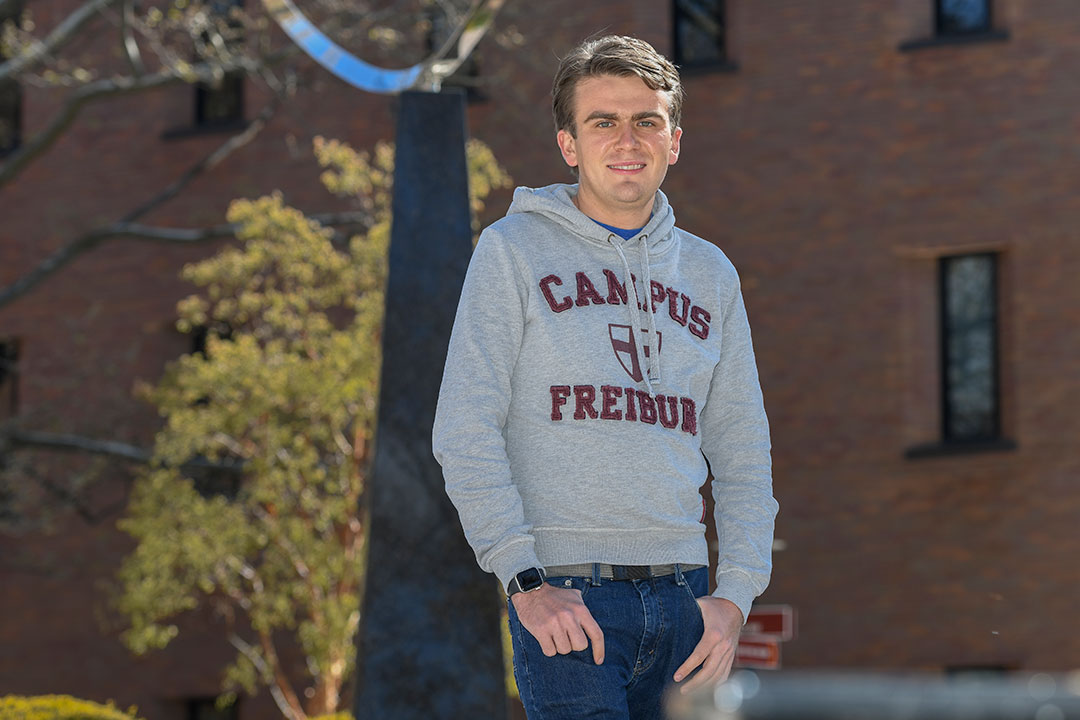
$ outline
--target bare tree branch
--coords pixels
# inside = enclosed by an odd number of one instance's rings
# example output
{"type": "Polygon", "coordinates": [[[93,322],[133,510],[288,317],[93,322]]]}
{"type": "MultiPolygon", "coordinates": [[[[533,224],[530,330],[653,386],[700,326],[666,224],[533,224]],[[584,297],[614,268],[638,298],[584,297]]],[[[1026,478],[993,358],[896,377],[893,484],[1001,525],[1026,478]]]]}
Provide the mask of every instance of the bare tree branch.
{"type": "Polygon", "coordinates": [[[84,104],[92,100],[150,90],[196,79],[205,82],[213,82],[213,69],[219,67],[225,72],[239,70],[258,70],[251,61],[238,60],[221,63],[204,62],[190,67],[190,75],[171,68],[137,78],[128,76],[99,80],[85,85],[72,92],[64,106],[54,117],[49,125],[16,151],[0,168],[0,188],[12,179],[27,165],[51,146],[73,122],[84,104]]]}
{"type": "MultiPolygon", "coordinates": [[[[88,524],[96,525],[113,516],[126,505],[126,499],[102,509],[92,509],[83,497],[73,490],[71,485],[55,482],[45,474],[39,472],[36,465],[24,465],[19,468],[20,479],[29,479],[52,497],[71,509],[88,524]]],[[[10,453],[17,445],[11,433],[0,427],[0,473],[7,469],[10,453]]],[[[16,480],[8,479],[0,483],[0,506],[4,498],[5,490],[9,489],[16,480]]],[[[0,514],[0,527],[6,527],[11,519],[19,517],[18,513],[12,515],[0,514]]]]}
{"type": "MultiPolygon", "coordinates": [[[[118,222],[88,232],[76,238],[57,250],[33,269],[4,288],[0,288],[0,308],[28,292],[41,282],[87,251],[106,241],[121,238],[165,244],[196,244],[234,236],[238,225],[226,223],[204,228],[178,228],[149,226],[130,222],[118,222]]],[[[341,226],[364,225],[371,221],[370,214],[363,212],[331,213],[311,214],[307,216],[325,226],[341,226]]]]}
{"type": "Polygon", "coordinates": [[[70,39],[98,12],[120,0],[89,0],[73,12],[50,33],[44,40],[33,43],[30,48],[0,65],[0,81],[19,73],[39,63],[48,55],[54,52],[70,39]]]}
{"type": "Polygon", "coordinates": [[[76,451],[121,458],[145,464],[149,462],[151,456],[148,450],[117,441],[99,440],[71,434],[29,431],[14,429],[8,433],[11,447],[45,447],[53,449],[76,451]]]}
{"type": "MultiPolygon", "coordinates": [[[[94,232],[106,238],[125,238],[153,241],[169,244],[193,244],[219,238],[234,236],[239,226],[233,223],[226,223],[206,228],[189,229],[151,226],[134,223],[116,223],[94,232]]],[[[332,213],[306,213],[306,217],[328,227],[368,224],[371,220],[371,214],[363,211],[332,213]]]]}
{"type": "Polygon", "coordinates": [[[103,520],[113,517],[118,513],[123,510],[127,503],[126,498],[103,509],[97,510],[90,508],[83,499],[69,488],[53,481],[47,477],[38,475],[36,479],[44,490],[73,510],[87,525],[99,525],[103,520]]]}
{"type": "Polygon", "coordinates": [[[229,635],[229,642],[252,663],[263,678],[279,710],[287,720],[299,720],[284,694],[274,681],[274,674],[255,648],[234,633],[229,635]]]}
{"type": "Polygon", "coordinates": [[[277,95],[250,121],[243,131],[230,138],[207,157],[197,162],[172,183],[153,198],[125,215],[121,222],[129,222],[133,221],[177,195],[192,179],[205,172],[214,168],[233,152],[251,142],[261,131],[278,108],[280,99],[277,95]]]}
{"type": "MultiPolygon", "coordinates": [[[[264,127],[277,108],[279,100],[276,96],[248,125],[242,132],[230,138],[209,155],[196,163],[166,188],[149,200],[126,214],[119,223],[86,232],[58,249],[28,273],[0,291],[0,307],[25,294],[44,279],[64,266],[79,255],[96,246],[106,239],[131,233],[132,223],[138,218],[174,197],[197,176],[217,166],[231,153],[250,142],[264,127]]],[[[159,233],[149,232],[148,236],[161,241],[166,241],[166,237],[159,233]]],[[[223,236],[204,232],[203,240],[223,236]]]]}
{"type": "Polygon", "coordinates": [[[307,717],[289,679],[282,668],[272,639],[266,631],[258,633],[262,647],[263,653],[273,673],[274,683],[281,695],[292,711],[287,717],[297,720],[306,720],[307,717]]]}
{"type": "MultiPolygon", "coordinates": [[[[71,434],[22,430],[17,428],[9,431],[7,435],[7,442],[11,448],[37,448],[94,454],[124,459],[141,464],[150,464],[152,457],[151,452],[144,448],[118,441],[104,440],[71,434]]],[[[181,468],[194,468],[219,470],[231,472],[242,472],[244,465],[241,461],[212,462],[203,458],[196,458],[182,464],[181,468]]]]}
{"type": "Polygon", "coordinates": [[[120,19],[121,40],[126,56],[131,67],[133,76],[140,77],[145,73],[145,67],[142,60],[139,47],[131,28],[134,17],[134,8],[132,0],[123,0],[120,19]]]}
{"type": "MultiPolygon", "coordinates": [[[[135,225],[134,221],[179,194],[194,178],[216,167],[233,152],[251,142],[264,128],[279,106],[283,93],[278,93],[240,133],[230,138],[210,154],[193,165],[171,184],[149,200],[126,214],[119,222],[84,233],[58,249],[29,272],[0,290],[0,308],[25,294],[42,281],[83,253],[95,247],[106,239],[117,237],[133,237],[161,242],[194,243],[232,235],[235,229],[232,225],[221,225],[210,228],[186,230],[135,225]]],[[[122,78],[94,83],[75,92],[65,108],[50,127],[41,133],[0,168],[0,186],[55,141],[74,118],[81,104],[96,97],[143,90],[179,82],[183,79],[172,71],[164,71],[140,78],[122,78]]],[[[331,215],[325,224],[358,224],[364,221],[358,213],[331,215]]],[[[213,66],[207,63],[197,67],[201,73],[208,74],[213,66]]],[[[271,62],[279,61],[290,54],[284,52],[273,55],[271,62]]]]}

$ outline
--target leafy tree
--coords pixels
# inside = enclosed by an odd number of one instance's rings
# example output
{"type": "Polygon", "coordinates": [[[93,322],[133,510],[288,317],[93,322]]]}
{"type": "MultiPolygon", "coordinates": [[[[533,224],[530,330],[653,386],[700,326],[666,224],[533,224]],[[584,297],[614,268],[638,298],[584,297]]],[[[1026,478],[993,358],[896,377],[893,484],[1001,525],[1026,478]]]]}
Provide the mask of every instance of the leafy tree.
{"type": "MultiPolygon", "coordinates": [[[[319,141],[314,150],[325,170],[322,181],[335,194],[357,197],[375,221],[344,248],[334,247],[332,232],[286,205],[280,195],[233,202],[227,218],[237,226],[238,245],[184,269],[183,276],[202,290],[178,304],[180,330],[210,327],[205,353],[187,355],[171,365],[156,386],[141,390],[166,421],[155,441],[150,464],[137,480],[121,528],[135,539],[137,546],[121,567],[118,607],[131,622],[123,641],[138,654],[163,647],[180,632],[179,616],[200,606],[212,606],[229,622],[228,638],[238,654],[223,676],[226,694],[267,686],[285,717],[297,719],[339,711],[345,681],[351,676],[363,578],[365,528],[358,512],[367,477],[375,421],[393,155],[391,145],[379,145],[373,156],[355,152],[344,143],[319,141]],[[297,678],[278,649],[284,645],[303,653],[306,678],[297,678]],[[228,472],[239,476],[239,483],[222,482],[228,472]]],[[[477,208],[490,190],[510,182],[487,148],[474,139],[468,149],[472,199],[477,208]]]]}
{"type": "MultiPolygon", "coordinates": [[[[239,124],[215,128],[220,143],[157,186],[139,185],[116,195],[132,201],[115,215],[64,225],[64,237],[55,237],[54,222],[42,216],[42,236],[26,243],[26,257],[16,256],[16,274],[0,273],[0,311],[35,291],[42,282],[95,248],[121,238],[131,242],[186,246],[232,238],[236,228],[230,221],[200,227],[175,227],[154,222],[172,202],[187,193],[198,193],[198,180],[226,168],[233,154],[259,139],[280,112],[296,101],[298,92],[327,73],[283,35],[261,1],[223,0],[0,0],[0,96],[7,99],[23,96],[49,112],[32,125],[0,117],[0,199],[19,182],[35,182],[26,171],[48,156],[89,106],[187,84],[220,90],[228,80],[241,77],[267,99],[263,107],[253,107],[239,124]]],[[[125,484],[131,467],[148,461],[147,449],[127,443],[132,433],[100,438],[95,424],[70,422],[63,409],[36,408],[38,414],[0,420],[0,533],[17,533],[48,528],[53,515],[63,521],[72,510],[87,524],[111,522],[124,501],[102,503],[96,490],[103,480],[125,484]],[[79,461],[59,457],[59,453],[78,453],[79,461]],[[53,459],[41,462],[47,451],[53,459]]],[[[334,41],[367,60],[386,67],[399,67],[421,61],[467,23],[470,0],[298,0],[296,4],[334,41]]],[[[308,215],[345,233],[370,224],[369,213],[359,212],[321,212],[308,215]]],[[[125,413],[126,387],[116,402],[116,415],[125,413]]],[[[53,205],[63,206],[66,198],[59,196],[53,205]]]]}

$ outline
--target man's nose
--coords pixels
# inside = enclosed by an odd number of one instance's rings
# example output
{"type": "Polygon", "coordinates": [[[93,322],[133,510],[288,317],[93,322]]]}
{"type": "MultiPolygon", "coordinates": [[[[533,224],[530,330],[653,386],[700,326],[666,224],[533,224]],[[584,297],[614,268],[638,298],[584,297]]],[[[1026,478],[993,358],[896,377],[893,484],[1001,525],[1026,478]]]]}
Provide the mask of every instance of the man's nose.
{"type": "Polygon", "coordinates": [[[638,141],[633,124],[624,126],[619,135],[618,141],[620,147],[631,147],[637,145],[638,141]]]}

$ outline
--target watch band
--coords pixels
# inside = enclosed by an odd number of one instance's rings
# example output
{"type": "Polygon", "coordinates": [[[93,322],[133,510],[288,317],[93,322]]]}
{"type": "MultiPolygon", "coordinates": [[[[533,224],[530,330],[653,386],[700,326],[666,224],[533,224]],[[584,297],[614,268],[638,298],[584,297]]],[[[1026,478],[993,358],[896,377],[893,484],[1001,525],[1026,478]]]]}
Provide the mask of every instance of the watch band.
{"type": "Polygon", "coordinates": [[[546,573],[543,568],[537,567],[532,567],[516,574],[510,581],[507,588],[507,596],[509,597],[518,593],[535,591],[543,585],[546,579],[546,573]]]}

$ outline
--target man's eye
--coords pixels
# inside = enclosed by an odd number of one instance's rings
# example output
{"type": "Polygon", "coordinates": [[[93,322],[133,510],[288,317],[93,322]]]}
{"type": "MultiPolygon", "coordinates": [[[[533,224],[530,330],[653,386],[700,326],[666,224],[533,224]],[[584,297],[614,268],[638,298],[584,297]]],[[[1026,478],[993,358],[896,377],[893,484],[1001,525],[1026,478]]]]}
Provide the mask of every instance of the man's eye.
{"type": "Polygon", "coordinates": [[[652,121],[648,120],[644,120],[639,123],[641,126],[648,127],[652,127],[656,124],[652,121]]]}
{"type": "Polygon", "coordinates": [[[600,128],[609,127],[613,125],[612,121],[608,121],[604,120],[606,121],[601,121],[597,123],[597,127],[602,127],[600,128]]]}

